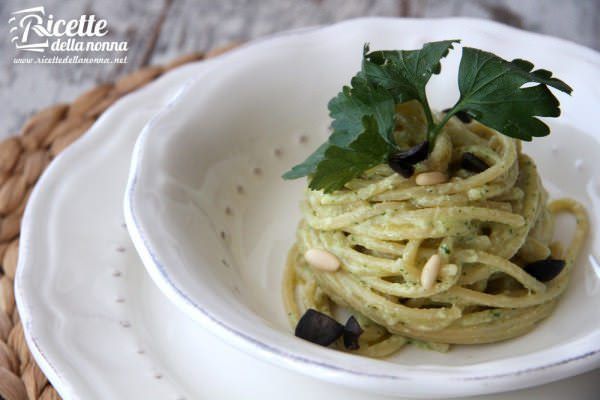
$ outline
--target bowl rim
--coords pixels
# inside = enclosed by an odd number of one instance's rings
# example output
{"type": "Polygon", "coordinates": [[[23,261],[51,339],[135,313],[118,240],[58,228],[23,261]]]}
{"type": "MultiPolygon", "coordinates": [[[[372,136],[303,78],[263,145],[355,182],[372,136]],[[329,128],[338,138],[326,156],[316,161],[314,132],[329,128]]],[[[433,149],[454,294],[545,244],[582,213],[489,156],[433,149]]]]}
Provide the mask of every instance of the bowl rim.
{"type": "MultiPolygon", "coordinates": [[[[135,145],[123,205],[127,229],[148,273],[164,294],[188,315],[202,324],[214,334],[238,348],[250,354],[258,354],[260,358],[315,376],[323,374],[351,384],[351,380],[374,381],[418,381],[432,383],[432,378],[441,383],[473,383],[469,390],[458,390],[455,395],[466,394],[489,393],[531,386],[574,375],[600,366],[600,329],[572,342],[548,349],[506,359],[488,361],[459,367],[435,366],[437,370],[431,370],[426,367],[418,371],[411,371],[407,366],[395,365],[394,370],[384,374],[357,370],[301,354],[275,344],[262,341],[260,337],[253,336],[228,323],[214,314],[186,292],[172,277],[167,266],[162,262],[149,235],[140,222],[144,217],[140,215],[137,205],[142,198],[139,181],[148,160],[145,156],[147,147],[151,145],[151,136],[158,126],[173,113],[177,105],[192,89],[196,83],[230,60],[250,53],[259,46],[267,46],[271,43],[289,39],[307,33],[320,32],[363,24],[375,24],[390,20],[394,23],[416,22],[426,24],[433,19],[371,17],[348,20],[324,27],[312,27],[283,32],[254,40],[219,57],[201,76],[188,81],[162,110],[144,127],[135,145]],[[537,364],[531,367],[509,370],[487,374],[445,374],[450,367],[455,372],[474,365],[491,365],[500,361],[523,360],[540,354],[549,355],[544,362],[530,362],[525,365],[537,364]],[[567,357],[571,352],[563,350],[576,343],[587,350],[567,357]],[[507,380],[519,377],[519,384],[506,389],[507,380]],[[530,383],[523,383],[524,376],[532,378],[530,383]]],[[[495,22],[480,19],[460,18],[441,18],[434,21],[471,24],[481,31],[522,35],[547,41],[593,61],[596,65],[600,65],[600,53],[569,41],[511,27],[495,22]]]]}

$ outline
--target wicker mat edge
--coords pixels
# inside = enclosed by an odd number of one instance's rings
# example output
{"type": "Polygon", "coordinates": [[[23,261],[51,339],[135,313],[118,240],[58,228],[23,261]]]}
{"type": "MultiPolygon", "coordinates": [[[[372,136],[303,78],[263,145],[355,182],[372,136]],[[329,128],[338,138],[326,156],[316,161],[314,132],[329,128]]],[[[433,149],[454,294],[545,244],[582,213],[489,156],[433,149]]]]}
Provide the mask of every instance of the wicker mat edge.
{"type": "Polygon", "coordinates": [[[0,400],[55,400],[61,398],[33,359],[25,341],[23,329],[15,303],[13,284],[17,265],[21,219],[29,196],[40,175],[53,159],[77,139],[82,136],[103,112],[121,97],[147,84],[166,72],[187,63],[217,56],[236,46],[232,44],[203,53],[193,53],[178,58],[163,66],[145,67],[122,77],[113,83],[101,84],[83,93],[69,104],[58,104],[47,107],[31,116],[22,127],[19,135],[5,139],[0,144],[0,352],[0,400]]]}

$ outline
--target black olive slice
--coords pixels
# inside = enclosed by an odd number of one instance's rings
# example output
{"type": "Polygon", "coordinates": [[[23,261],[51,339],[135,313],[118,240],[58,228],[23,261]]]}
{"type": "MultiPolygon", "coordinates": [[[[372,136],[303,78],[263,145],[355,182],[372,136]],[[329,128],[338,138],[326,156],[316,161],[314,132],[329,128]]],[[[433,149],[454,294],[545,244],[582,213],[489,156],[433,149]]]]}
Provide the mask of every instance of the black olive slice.
{"type": "Polygon", "coordinates": [[[413,165],[428,158],[428,140],[421,143],[406,150],[393,153],[389,156],[388,161],[389,166],[396,172],[406,178],[411,177],[414,173],[414,169],[413,165]]]}
{"type": "Polygon", "coordinates": [[[360,325],[354,316],[351,316],[347,321],[345,325],[344,330],[343,337],[344,345],[347,349],[354,350],[359,349],[359,338],[363,331],[360,325]]]}
{"type": "Polygon", "coordinates": [[[394,161],[391,156],[388,161],[388,165],[397,173],[401,175],[405,178],[410,178],[414,173],[414,166],[398,161],[394,161]]]}
{"type": "Polygon", "coordinates": [[[472,172],[479,173],[484,171],[490,167],[482,160],[473,154],[469,152],[465,152],[462,157],[461,162],[461,168],[472,172]]]}
{"type": "Polygon", "coordinates": [[[295,330],[295,336],[319,345],[328,346],[342,336],[344,332],[344,326],[329,316],[313,309],[308,309],[300,319],[295,330]]]}
{"type": "Polygon", "coordinates": [[[406,164],[413,165],[428,158],[428,148],[429,144],[427,140],[421,143],[410,148],[406,150],[393,153],[390,157],[390,160],[398,161],[406,164]]]}
{"type": "Polygon", "coordinates": [[[538,280],[542,282],[546,282],[551,280],[558,276],[563,269],[566,264],[564,260],[561,260],[549,258],[548,259],[536,261],[528,264],[524,267],[525,272],[526,272],[538,280]]]}

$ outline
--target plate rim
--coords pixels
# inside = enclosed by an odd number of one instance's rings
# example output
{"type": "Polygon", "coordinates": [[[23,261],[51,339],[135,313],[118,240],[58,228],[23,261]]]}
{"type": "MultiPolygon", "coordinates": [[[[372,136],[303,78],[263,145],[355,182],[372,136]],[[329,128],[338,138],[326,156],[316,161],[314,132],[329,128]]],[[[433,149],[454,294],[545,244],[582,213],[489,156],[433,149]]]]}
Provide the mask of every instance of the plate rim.
{"type": "Polygon", "coordinates": [[[14,293],[16,306],[18,310],[28,348],[41,370],[63,398],[76,399],[80,398],[70,381],[63,376],[59,368],[55,366],[53,361],[46,353],[39,340],[40,336],[33,321],[35,320],[35,300],[30,300],[27,290],[27,275],[36,269],[30,260],[32,256],[31,249],[37,241],[34,222],[38,219],[37,215],[43,212],[46,207],[41,199],[48,186],[46,182],[55,180],[60,177],[62,171],[71,167],[70,159],[78,159],[85,150],[93,150],[92,146],[98,141],[103,140],[103,125],[110,120],[130,103],[142,98],[146,92],[150,91],[156,86],[164,86],[167,79],[176,79],[176,75],[182,75],[183,81],[178,83],[179,89],[165,100],[165,105],[193,78],[183,77],[188,74],[187,70],[201,68],[202,72],[214,62],[213,58],[190,63],[163,74],[154,81],[137,90],[122,96],[101,115],[83,135],[55,158],[42,173],[33,188],[26,206],[22,219],[19,243],[19,254],[14,282],[14,293]]]}
{"type": "MultiPolygon", "coordinates": [[[[123,205],[127,226],[134,244],[149,274],[166,296],[191,317],[198,321],[216,335],[228,337],[227,341],[236,347],[251,354],[258,354],[262,358],[307,374],[307,367],[322,369],[321,373],[332,375],[342,381],[359,378],[379,380],[412,380],[418,382],[423,371],[414,374],[401,364],[394,367],[400,372],[386,374],[365,372],[347,368],[282,348],[276,344],[266,343],[259,338],[247,334],[216,316],[191,297],[172,277],[154,249],[148,234],[139,222],[140,218],[136,204],[140,190],[138,184],[140,172],[144,167],[145,147],[156,126],[167,117],[180,98],[184,97],[198,80],[191,80],[175,99],[149,122],[141,133],[135,146],[131,164],[131,168],[123,205]]],[[[502,385],[503,379],[537,375],[536,383],[517,386],[524,387],[542,384],[560,377],[572,376],[600,365],[600,349],[589,346],[592,350],[538,365],[509,372],[466,377],[446,375],[444,370],[450,367],[439,367],[440,371],[428,371],[427,379],[438,378],[440,383],[473,382],[483,382],[487,385],[502,385]]],[[[530,36],[542,40],[554,41],[561,46],[567,46],[600,64],[600,53],[566,40],[522,30],[491,21],[463,17],[435,19],[438,21],[467,22],[481,29],[477,32],[506,31],[516,34],[530,36]]],[[[401,23],[405,21],[427,23],[433,19],[409,19],[370,17],[349,20],[318,29],[325,30],[344,25],[371,23],[377,23],[382,20],[391,20],[401,23]]],[[[219,63],[223,63],[236,54],[252,51],[253,45],[281,39],[282,35],[260,39],[224,55],[219,63]]],[[[600,331],[590,333],[577,341],[593,344],[600,336],[600,331]]],[[[311,31],[316,28],[310,28],[295,32],[288,32],[285,36],[289,37],[311,31]]],[[[505,389],[499,388],[491,389],[487,387],[482,393],[490,393],[505,389]]],[[[554,348],[556,354],[566,346],[574,345],[573,342],[554,348]]],[[[529,354],[529,356],[544,354],[549,351],[545,350],[529,354]]],[[[490,361],[473,365],[488,365],[498,361],[490,361]]],[[[508,359],[524,359],[527,355],[508,359]]],[[[311,375],[319,376],[312,371],[311,375]]]]}

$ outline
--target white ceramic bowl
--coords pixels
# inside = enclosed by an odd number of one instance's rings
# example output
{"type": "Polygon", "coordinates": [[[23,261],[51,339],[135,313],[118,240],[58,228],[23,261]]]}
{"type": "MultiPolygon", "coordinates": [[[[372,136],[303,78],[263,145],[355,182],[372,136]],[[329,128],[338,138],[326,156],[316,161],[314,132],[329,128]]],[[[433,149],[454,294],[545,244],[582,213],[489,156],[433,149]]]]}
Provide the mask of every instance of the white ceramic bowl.
{"type": "MultiPolygon", "coordinates": [[[[284,182],[279,175],[312,151],[328,135],[327,103],[359,68],[362,44],[370,41],[372,48],[419,48],[423,42],[453,38],[463,38],[463,44],[489,50],[507,58],[523,57],[551,70],[574,87],[574,97],[559,95],[564,111],[560,124],[553,122],[554,134],[526,148],[537,160],[546,184],[554,194],[567,194],[584,202],[592,213],[600,204],[599,167],[592,163],[600,152],[594,110],[599,106],[600,86],[597,79],[600,56],[595,52],[567,42],[520,31],[493,23],[467,19],[426,20],[360,19],[324,28],[289,33],[251,43],[216,60],[203,79],[190,82],[171,104],[147,125],[136,144],[125,202],[127,226],[149,274],[170,299],[191,316],[226,341],[258,357],[330,381],[380,393],[431,398],[495,392],[536,385],[593,369],[600,365],[600,282],[587,258],[591,253],[600,254],[599,236],[592,232],[567,294],[553,316],[528,335],[507,342],[482,346],[457,346],[447,355],[409,348],[386,360],[373,360],[323,348],[295,338],[284,314],[281,297],[281,279],[286,252],[293,242],[295,229],[300,217],[298,207],[305,181],[284,182]]],[[[456,98],[457,50],[444,62],[442,77],[435,77],[428,87],[434,108],[446,107],[456,98]]],[[[598,215],[592,214],[592,227],[598,226],[598,215]]]]}

